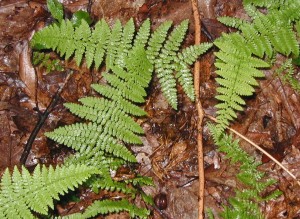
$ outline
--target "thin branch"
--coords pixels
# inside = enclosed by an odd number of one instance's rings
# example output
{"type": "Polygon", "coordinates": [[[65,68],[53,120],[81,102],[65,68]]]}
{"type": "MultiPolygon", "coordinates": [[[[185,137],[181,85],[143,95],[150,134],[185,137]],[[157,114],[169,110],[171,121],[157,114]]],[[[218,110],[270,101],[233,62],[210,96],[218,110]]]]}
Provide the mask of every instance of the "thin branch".
{"type": "Polygon", "coordinates": [[[241,138],[249,143],[264,154],[268,157],[274,162],[281,168],[289,174],[298,184],[300,187],[300,182],[298,181],[296,176],[292,173],[283,165],[270,154],[262,148],[246,137],[235,130],[231,128],[228,127],[229,130],[237,135],[241,138]]]}
{"type": "MultiPolygon", "coordinates": [[[[199,194],[198,213],[198,217],[199,219],[203,219],[204,205],[204,191],[205,185],[204,166],[203,143],[202,128],[202,124],[204,116],[204,113],[200,99],[200,63],[201,62],[197,61],[194,66],[194,86],[196,97],[196,106],[198,115],[197,128],[197,138],[198,156],[198,160],[199,182],[199,194]]],[[[201,26],[200,17],[198,9],[198,5],[197,0],[191,0],[193,13],[194,17],[195,27],[195,45],[200,44],[201,36],[201,26]]]]}
{"type": "Polygon", "coordinates": [[[69,71],[65,79],[64,83],[58,90],[53,97],[50,103],[46,109],[42,114],[39,119],[35,127],[31,133],[28,139],[23,152],[20,159],[21,164],[25,165],[27,159],[32,147],[32,145],[37,135],[42,127],[48,116],[56,105],[60,97],[60,95],[67,82],[69,81],[71,74],[69,71]]]}
{"type": "MultiPolygon", "coordinates": [[[[229,127],[226,128],[230,130],[230,131],[234,133],[241,138],[246,141],[260,151],[264,154],[269,158],[281,168],[296,181],[299,186],[300,186],[300,182],[294,174],[289,171],[286,167],[277,160],[270,154],[258,145],[243,135],[237,131],[229,127]]],[[[217,122],[217,121],[214,117],[207,115],[206,115],[207,117],[215,122],[217,122]]]]}

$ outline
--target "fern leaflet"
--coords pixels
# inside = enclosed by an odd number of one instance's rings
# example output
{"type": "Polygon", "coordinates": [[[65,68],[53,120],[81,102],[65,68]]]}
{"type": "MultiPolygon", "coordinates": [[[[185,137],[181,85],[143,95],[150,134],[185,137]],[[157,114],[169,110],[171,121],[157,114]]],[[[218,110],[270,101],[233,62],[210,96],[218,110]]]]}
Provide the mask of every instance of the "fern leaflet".
{"type": "Polygon", "coordinates": [[[71,165],[67,167],[63,166],[61,167],[57,166],[55,170],[50,166],[48,170],[44,165],[43,167],[37,166],[31,176],[28,170],[22,167],[22,174],[15,166],[12,176],[10,174],[7,168],[1,180],[0,201],[0,217],[4,219],[31,218],[35,218],[31,212],[32,210],[41,214],[47,214],[48,208],[49,207],[53,209],[53,199],[59,199],[59,195],[65,194],[68,190],[72,190],[86,180],[93,174],[100,173],[95,167],[89,167],[82,165],[71,165]]]}

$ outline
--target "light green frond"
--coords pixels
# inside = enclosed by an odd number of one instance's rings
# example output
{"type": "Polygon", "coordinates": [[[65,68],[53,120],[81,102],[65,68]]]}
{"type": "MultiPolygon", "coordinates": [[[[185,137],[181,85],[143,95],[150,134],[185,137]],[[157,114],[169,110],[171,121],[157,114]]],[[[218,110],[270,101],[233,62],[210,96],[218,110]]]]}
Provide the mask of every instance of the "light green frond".
{"type": "Polygon", "coordinates": [[[149,40],[147,49],[146,50],[148,59],[153,65],[156,58],[157,58],[168,33],[168,32],[172,25],[172,23],[171,21],[167,21],[163,23],[154,31],[149,40]]]}
{"type": "Polygon", "coordinates": [[[213,44],[209,43],[202,43],[198,45],[193,45],[183,49],[180,53],[177,54],[178,60],[176,58],[175,61],[177,63],[182,63],[182,62],[188,65],[192,65],[197,59],[199,56],[203,54],[212,47],[213,44]]]}
{"type": "Polygon", "coordinates": [[[110,200],[96,201],[90,206],[89,206],[83,214],[83,218],[88,218],[93,217],[99,214],[116,213],[120,212],[121,211],[128,211],[130,215],[132,218],[137,217],[144,219],[146,219],[150,213],[148,210],[142,208],[138,208],[134,205],[123,199],[124,200],[116,201],[110,200]]]}
{"type": "Polygon", "coordinates": [[[46,133],[46,136],[59,143],[65,145],[74,149],[80,153],[86,156],[91,155],[91,156],[95,155],[99,151],[104,151],[105,153],[112,154],[117,157],[119,157],[130,162],[137,162],[134,156],[123,144],[119,143],[119,139],[123,139],[119,136],[113,136],[106,127],[97,125],[93,123],[84,124],[80,123],[77,123],[72,125],[61,127],[51,132],[46,133]]]}
{"type": "Polygon", "coordinates": [[[123,29],[121,38],[121,42],[120,44],[116,46],[117,50],[117,55],[114,65],[116,65],[123,68],[125,66],[125,62],[124,60],[132,46],[133,39],[135,31],[135,28],[134,23],[132,17],[125,25],[123,29]]]}
{"type": "Polygon", "coordinates": [[[134,47],[140,47],[138,46],[145,48],[146,44],[148,41],[150,34],[150,20],[148,19],[146,19],[143,23],[139,29],[139,30],[135,39],[134,40],[134,44],[133,42],[134,47]]]}
{"type": "Polygon", "coordinates": [[[55,170],[50,166],[48,170],[45,166],[41,167],[38,165],[31,176],[26,168],[22,167],[22,173],[15,167],[12,176],[7,169],[1,180],[0,201],[0,210],[3,219],[35,218],[31,212],[31,210],[41,214],[47,214],[47,212],[49,207],[53,209],[53,200],[59,198],[59,195],[65,194],[68,190],[72,190],[86,180],[93,174],[99,173],[95,167],[89,167],[82,165],[71,165],[67,167],[61,167],[57,166],[55,170]]]}
{"type": "Polygon", "coordinates": [[[178,80],[180,85],[182,86],[184,91],[191,100],[194,100],[195,96],[194,92],[193,75],[191,71],[189,66],[193,64],[197,59],[198,57],[204,53],[210,48],[211,48],[212,44],[208,43],[203,43],[199,45],[194,45],[186,48],[181,51],[174,60],[175,62],[175,69],[176,73],[175,76],[178,80]]]}
{"type": "MultiPolygon", "coordinates": [[[[85,20],[82,20],[81,23],[81,25],[75,29],[74,40],[79,41],[85,41],[86,39],[90,39],[91,35],[91,31],[89,26],[85,20]]],[[[75,60],[78,66],[81,64],[81,61],[85,52],[87,46],[86,43],[88,42],[85,42],[85,43],[77,45],[76,45],[77,47],[75,51],[75,60]]]]}
{"type": "Polygon", "coordinates": [[[110,39],[110,29],[107,23],[103,19],[96,23],[96,24],[92,33],[90,40],[86,49],[86,58],[87,66],[90,67],[94,61],[95,67],[97,70],[102,63],[106,52],[106,51],[109,39],[110,39]]]}
{"type": "MultiPolygon", "coordinates": [[[[141,103],[145,101],[144,98],[146,95],[146,93],[144,89],[137,84],[130,84],[135,86],[133,87],[128,87],[129,83],[124,83],[124,81],[119,79],[116,75],[107,73],[103,73],[102,75],[107,81],[111,86],[120,91],[119,94],[125,98],[134,102],[141,103]]],[[[115,70],[114,66],[113,68],[112,66],[112,70],[115,70]]]]}
{"type": "Polygon", "coordinates": [[[123,29],[120,21],[118,20],[117,20],[114,25],[111,31],[111,35],[109,40],[108,43],[106,57],[106,71],[109,71],[110,69],[114,64],[118,55],[118,50],[121,45],[122,39],[122,35],[123,29]]]}
{"type": "Polygon", "coordinates": [[[232,27],[237,29],[241,29],[242,26],[244,26],[245,21],[241,20],[243,19],[232,17],[225,16],[223,17],[218,17],[217,20],[227,26],[232,27]]]}

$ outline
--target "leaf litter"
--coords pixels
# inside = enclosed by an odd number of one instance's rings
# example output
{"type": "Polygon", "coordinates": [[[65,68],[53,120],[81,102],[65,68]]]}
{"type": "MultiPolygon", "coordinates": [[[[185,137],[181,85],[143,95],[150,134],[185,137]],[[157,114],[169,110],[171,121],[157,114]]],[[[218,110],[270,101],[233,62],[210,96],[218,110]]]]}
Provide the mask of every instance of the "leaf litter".
{"type": "MultiPolygon", "coordinates": [[[[27,140],[39,118],[39,111],[43,111],[50,102],[57,89],[64,83],[65,73],[57,72],[45,73],[45,69],[32,68],[28,43],[33,33],[51,21],[50,14],[46,11],[45,2],[35,1],[9,0],[0,2],[0,49],[0,123],[0,167],[2,172],[4,168],[19,164],[19,160],[27,140]]],[[[143,146],[132,147],[140,164],[138,168],[141,174],[153,177],[156,187],[145,187],[144,191],[154,197],[159,194],[166,194],[167,202],[166,210],[153,207],[152,218],[197,218],[198,195],[198,175],[196,143],[196,111],[194,105],[183,94],[179,92],[179,110],[175,111],[170,108],[161,93],[156,79],[154,79],[149,90],[149,96],[145,109],[149,116],[139,121],[146,134],[142,138],[143,146]]],[[[231,126],[262,146],[299,177],[300,151],[299,129],[300,123],[300,115],[299,95],[277,78],[269,71],[265,80],[261,81],[255,96],[247,100],[247,108],[231,126]]],[[[185,19],[190,19],[190,26],[185,45],[192,44],[194,36],[194,26],[190,1],[160,1],[156,0],[122,1],[96,1],[77,0],[73,1],[64,1],[66,15],[81,9],[90,11],[94,21],[104,17],[111,25],[116,18],[124,22],[133,16],[137,25],[149,17],[154,28],[164,21],[170,19],[176,24],[185,19]]],[[[74,74],[66,86],[57,105],[49,116],[35,140],[26,167],[34,167],[37,163],[52,164],[62,163],[65,157],[73,152],[63,146],[55,144],[44,137],[43,133],[51,130],[60,125],[70,124],[78,120],[61,105],[65,102],[76,102],[78,98],[91,94],[90,84],[100,80],[101,75],[94,70],[92,76],[86,68],[80,69],[71,61],[63,64],[74,70],[74,74]]],[[[206,183],[205,194],[205,207],[211,209],[216,218],[230,196],[234,195],[234,190],[242,186],[235,177],[239,169],[238,165],[232,165],[224,159],[224,155],[217,152],[205,124],[203,129],[206,183]]],[[[257,159],[264,163],[259,167],[269,177],[276,178],[278,182],[272,189],[278,188],[284,193],[280,197],[267,203],[260,203],[266,218],[300,218],[299,186],[285,173],[248,144],[241,141],[243,148],[257,159]]],[[[203,25],[209,34],[203,37],[202,41],[208,41],[216,38],[227,29],[216,21],[217,16],[244,16],[241,1],[237,0],[227,1],[200,1],[199,2],[203,25]]],[[[204,110],[207,114],[214,116],[216,100],[214,98],[216,86],[214,69],[212,65],[214,56],[210,53],[201,58],[203,69],[201,94],[204,110]]],[[[106,196],[116,197],[123,194],[105,192],[95,195],[87,190],[79,190],[77,195],[81,200],[57,203],[55,211],[63,215],[82,210],[94,200],[106,196]]],[[[128,218],[127,214],[114,214],[106,218],[128,218]]],[[[122,175],[131,174],[128,169],[118,173],[122,175]]]]}

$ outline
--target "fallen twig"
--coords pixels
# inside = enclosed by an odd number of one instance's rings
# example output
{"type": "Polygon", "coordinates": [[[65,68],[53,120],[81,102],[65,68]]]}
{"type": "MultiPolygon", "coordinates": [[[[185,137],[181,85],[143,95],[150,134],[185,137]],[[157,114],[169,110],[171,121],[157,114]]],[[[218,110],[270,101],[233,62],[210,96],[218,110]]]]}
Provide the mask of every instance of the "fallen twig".
{"type": "Polygon", "coordinates": [[[48,116],[56,105],[60,97],[60,95],[62,91],[66,84],[69,80],[72,72],[70,71],[69,71],[65,79],[64,83],[58,90],[53,97],[50,103],[46,109],[41,115],[35,127],[31,133],[28,139],[23,152],[20,159],[21,164],[25,165],[27,159],[32,147],[32,145],[38,133],[39,132],[48,116]]]}
{"type": "MultiPolygon", "coordinates": [[[[198,213],[198,217],[199,219],[203,219],[204,203],[204,191],[205,185],[204,170],[204,161],[202,135],[202,124],[204,116],[204,113],[200,99],[200,63],[201,62],[197,61],[194,66],[194,86],[196,97],[196,106],[198,115],[197,130],[197,136],[198,156],[198,160],[199,182],[199,196],[198,213]]],[[[191,0],[194,18],[195,24],[195,45],[200,44],[201,34],[201,26],[200,17],[198,9],[198,5],[196,0],[191,0]]]]}
{"type": "MultiPolygon", "coordinates": [[[[226,128],[228,129],[235,134],[241,138],[246,141],[260,151],[264,154],[269,158],[281,168],[296,181],[299,186],[300,186],[300,182],[294,174],[292,173],[283,165],[270,154],[258,145],[243,135],[237,131],[229,127],[226,128]]],[[[217,122],[217,121],[214,117],[207,115],[206,115],[208,118],[215,122],[217,122]]]]}

